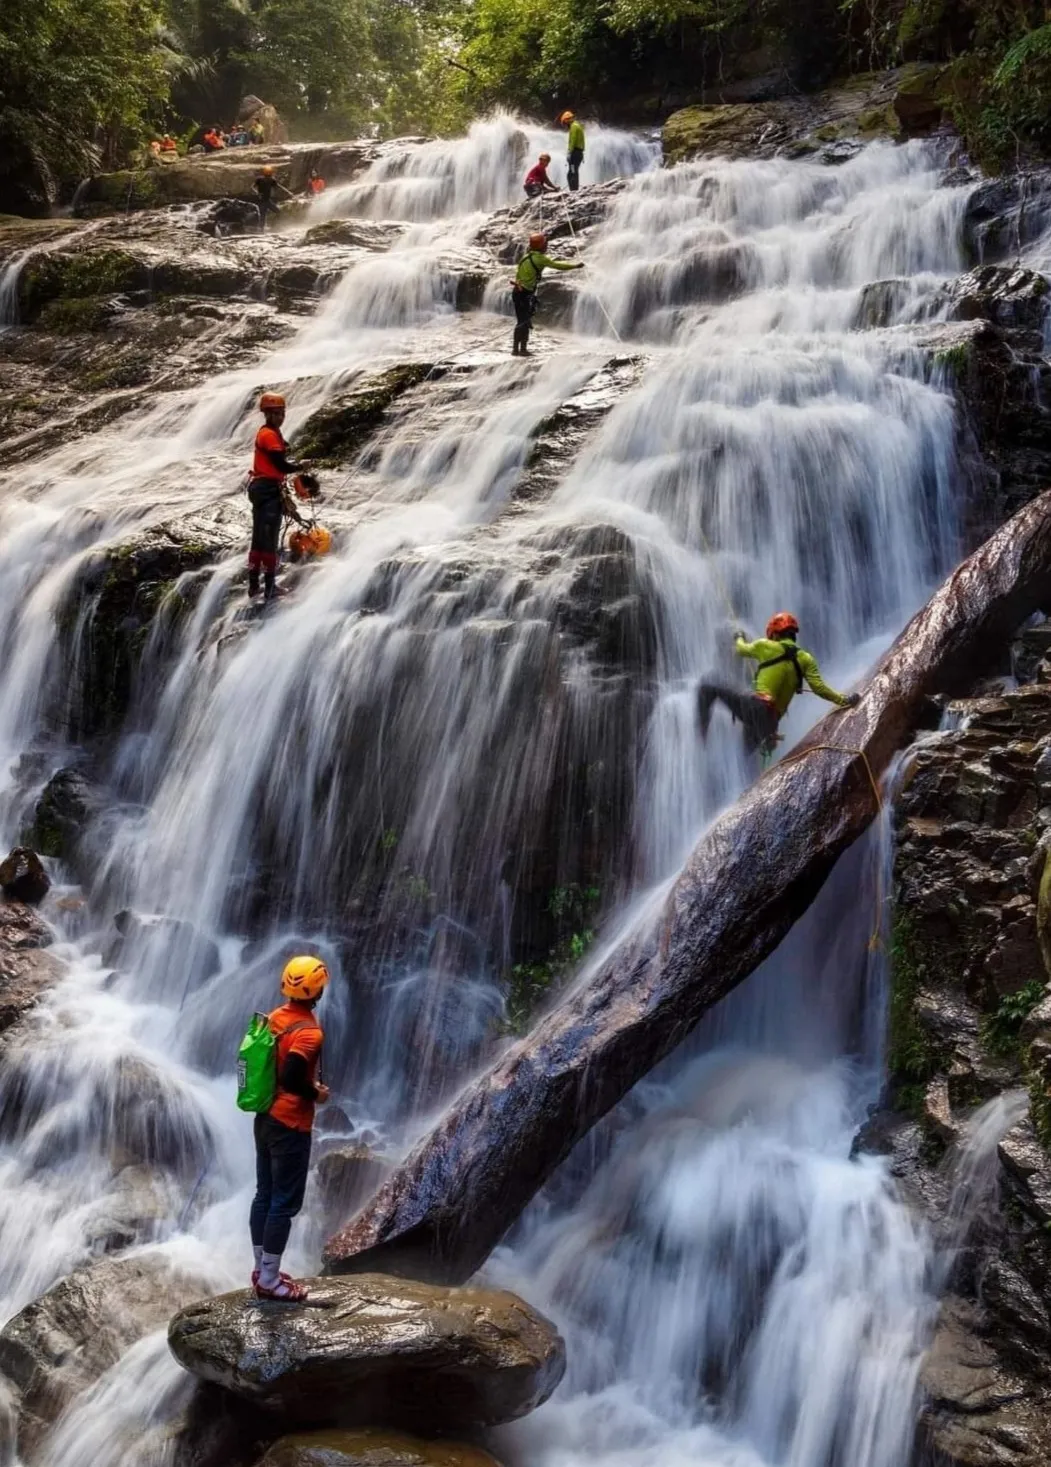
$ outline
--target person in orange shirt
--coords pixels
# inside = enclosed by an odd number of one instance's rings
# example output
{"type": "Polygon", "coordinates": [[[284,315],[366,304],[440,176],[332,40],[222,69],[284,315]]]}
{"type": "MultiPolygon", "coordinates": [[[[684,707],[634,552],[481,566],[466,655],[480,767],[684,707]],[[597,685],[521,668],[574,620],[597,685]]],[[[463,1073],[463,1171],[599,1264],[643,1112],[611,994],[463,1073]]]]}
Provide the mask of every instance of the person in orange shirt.
{"type": "Polygon", "coordinates": [[[250,1210],[250,1230],[255,1262],[251,1283],[257,1298],[300,1303],[309,1296],[305,1286],[281,1272],[280,1265],[294,1218],[302,1208],[309,1169],[315,1105],[328,1100],[329,1088],[320,1082],[319,1071],[324,1035],[314,1011],[330,979],[323,961],[313,956],[297,956],[286,963],[281,980],[281,992],[286,1001],[268,1015],[269,1025],[277,1040],[277,1097],[268,1112],[256,1115],[254,1128],[258,1187],[250,1210]]]}
{"type": "Polygon", "coordinates": [[[252,505],[252,538],[248,561],[248,596],[253,599],[260,591],[260,571],[263,575],[265,600],[269,601],[281,593],[276,584],[279,539],[285,502],[284,494],[285,480],[288,475],[310,469],[310,460],[295,462],[288,458],[288,446],[281,431],[286,413],[286,401],[280,394],[266,392],[260,397],[259,408],[266,420],[256,435],[252,474],[247,493],[252,505]]]}
{"type": "Polygon", "coordinates": [[[319,175],[316,169],[312,168],[307,183],[307,190],[310,195],[315,196],[319,195],[325,190],[326,186],[325,180],[319,175]]]}

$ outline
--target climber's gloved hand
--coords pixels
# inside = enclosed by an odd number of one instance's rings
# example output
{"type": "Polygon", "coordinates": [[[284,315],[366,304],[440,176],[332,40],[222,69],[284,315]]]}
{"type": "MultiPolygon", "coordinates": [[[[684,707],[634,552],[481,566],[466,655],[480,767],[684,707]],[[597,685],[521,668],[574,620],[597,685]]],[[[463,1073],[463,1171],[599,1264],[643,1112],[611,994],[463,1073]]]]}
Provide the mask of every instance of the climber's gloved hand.
{"type": "Polygon", "coordinates": [[[856,692],[847,695],[845,707],[849,708],[854,708],[858,706],[861,700],[861,694],[856,692]]]}

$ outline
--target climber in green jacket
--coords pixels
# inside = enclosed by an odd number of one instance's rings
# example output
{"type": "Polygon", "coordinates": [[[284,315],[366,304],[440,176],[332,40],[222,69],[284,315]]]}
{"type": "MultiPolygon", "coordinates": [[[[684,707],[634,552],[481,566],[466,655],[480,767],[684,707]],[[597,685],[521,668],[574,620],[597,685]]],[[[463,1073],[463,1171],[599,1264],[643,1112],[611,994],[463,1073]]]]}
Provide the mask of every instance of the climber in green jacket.
{"type": "Polygon", "coordinates": [[[769,620],[765,637],[749,642],[740,631],[735,640],[736,655],[758,662],[753,691],[749,693],[712,682],[701,683],[698,689],[698,717],[702,735],[707,733],[712,707],[716,701],[724,702],[734,719],[742,723],[747,751],[771,755],[778,741],[778,726],[797,692],[801,692],[805,683],[820,697],[840,707],[854,707],[860,700],[860,694],[840,694],[824,682],[816,660],[810,652],[796,646],[799,627],[797,619],[790,613],[779,613],[769,620]]]}
{"type": "Polygon", "coordinates": [[[570,191],[577,191],[580,185],[579,172],[584,157],[585,143],[584,129],[572,111],[566,110],[559,116],[559,123],[568,129],[567,146],[567,186],[570,191]]]}
{"type": "Polygon", "coordinates": [[[563,271],[583,268],[583,262],[556,260],[547,255],[547,235],[535,232],[529,239],[529,248],[518,264],[512,288],[512,301],[515,309],[516,321],[513,338],[512,355],[527,355],[529,334],[536,305],[537,292],[544,270],[550,268],[563,271]]]}

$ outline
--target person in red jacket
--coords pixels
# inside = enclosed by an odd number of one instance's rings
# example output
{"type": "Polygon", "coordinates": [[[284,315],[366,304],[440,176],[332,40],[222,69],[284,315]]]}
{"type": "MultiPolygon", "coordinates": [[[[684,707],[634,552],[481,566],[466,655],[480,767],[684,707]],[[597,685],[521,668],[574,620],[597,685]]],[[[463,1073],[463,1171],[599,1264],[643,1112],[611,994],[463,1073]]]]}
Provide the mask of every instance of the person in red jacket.
{"type": "Polygon", "coordinates": [[[323,961],[313,956],[296,956],[285,965],[280,986],[285,1002],[268,1015],[268,1024],[277,1041],[277,1095],[268,1112],[256,1115],[254,1127],[258,1184],[250,1213],[250,1229],[255,1265],[251,1280],[258,1298],[296,1303],[306,1300],[307,1288],[281,1271],[280,1265],[294,1218],[301,1209],[308,1177],[315,1106],[328,1100],[329,1088],[319,1081],[319,1068],[324,1035],[314,1011],[330,979],[323,961]]]}
{"type": "Polygon", "coordinates": [[[248,492],[252,507],[252,537],[248,563],[248,596],[253,599],[260,591],[260,571],[263,575],[264,597],[269,602],[279,593],[276,583],[279,540],[283,513],[285,480],[288,475],[309,469],[310,461],[295,462],[288,457],[288,446],[281,431],[286,412],[286,400],[279,394],[268,392],[260,397],[259,407],[266,421],[256,434],[252,474],[248,492]]]}
{"type": "Polygon", "coordinates": [[[547,173],[547,167],[551,161],[551,155],[545,152],[539,155],[538,163],[532,167],[527,174],[524,181],[524,190],[528,198],[535,198],[546,192],[558,192],[557,186],[552,183],[547,173]]]}

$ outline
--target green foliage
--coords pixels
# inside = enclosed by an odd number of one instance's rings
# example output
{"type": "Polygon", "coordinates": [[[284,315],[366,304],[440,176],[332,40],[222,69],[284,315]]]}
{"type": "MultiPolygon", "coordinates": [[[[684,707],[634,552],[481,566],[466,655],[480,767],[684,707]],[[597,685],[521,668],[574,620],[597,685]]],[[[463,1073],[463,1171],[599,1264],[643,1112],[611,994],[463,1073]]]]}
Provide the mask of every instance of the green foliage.
{"type": "Polygon", "coordinates": [[[1032,980],[1021,988],[1003,998],[994,1012],[985,1019],[983,1026],[983,1038],[988,1048],[995,1053],[1007,1055],[1016,1049],[1022,1025],[1030,1013],[1038,1006],[1045,994],[1045,984],[1039,980],[1032,980]]]}
{"type": "Polygon", "coordinates": [[[596,887],[581,887],[575,883],[553,889],[546,905],[559,931],[559,938],[545,960],[515,965],[511,970],[507,986],[506,1029],[515,1034],[524,1032],[537,1008],[560,988],[585,958],[595,939],[594,921],[601,901],[601,891],[596,887]]]}
{"type": "Polygon", "coordinates": [[[35,175],[47,187],[51,180],[80,177],[96,159],[112,165],[141,137],[167,95],[167,77],[155,40],[161,17],[158,0],[5,0],[0,14],[0,186],[16,187],[24,177],[35,175]]]}
{"type": "Polygon", "coordinates": [[[891,946],[891,988],[888,1019],[887,1066],[896,1104],[907,1110],[918,1110],[922,1103],[926,1083],[938,1070],[938,1056],[918,1016],[916,1000],[928,970],[928,958],[909,918],[899,914],[894,923],[891,946]]]}

